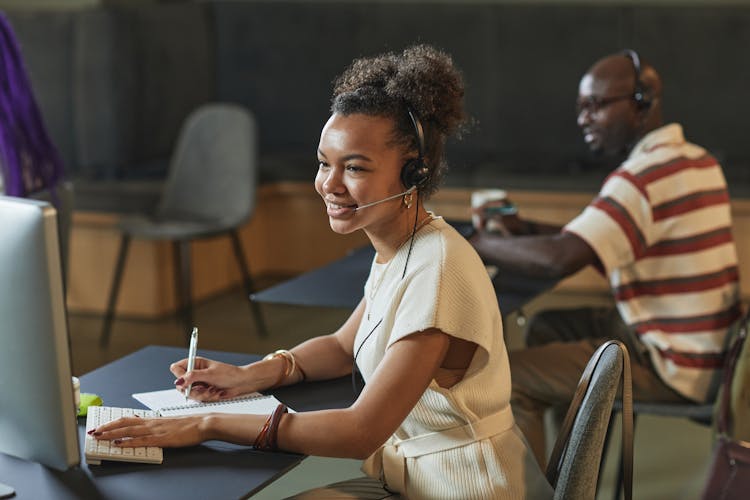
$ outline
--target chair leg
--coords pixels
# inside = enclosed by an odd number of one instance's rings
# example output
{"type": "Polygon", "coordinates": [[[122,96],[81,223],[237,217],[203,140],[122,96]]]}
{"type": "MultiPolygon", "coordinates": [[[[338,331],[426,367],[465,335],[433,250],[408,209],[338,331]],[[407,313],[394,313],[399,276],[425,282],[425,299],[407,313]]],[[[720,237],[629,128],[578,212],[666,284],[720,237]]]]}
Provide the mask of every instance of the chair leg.
{"type": "Polygon", "coordinates": [[[249,297],[256,291],[249,271],[249,267],[245,258],[240,239],[236,230],[231,230],[230,234],[236,258],[242,274],[243,283],[255,320],[257,328],[261,337],[268,337],[268,331],[262,313],[260,305],[249,297]]]}
{"type": "MultiPolygon", "coordinates": [[[[614,500],[619,500],[623,489],[623,483],[624,467],[622,453],[622,442],[620,448],[620,453],[618,459],[618,467],[614,493],[614,500]]],[[[634,411],[633,416],[633,432],[635,435],[635,430],[637,415],[634,411]]]]}
{"type": "Polygon", "coordinates": [[[110,291],[107,308],[105,314],[102,329],[100,336],[100,346],[105,347],[108,345],[111,333],[111,328],[113,320],[115,308],[125,264],[130,242],[130,236],[123,234],[121,240],[113,279],[110,291]]]}
{"type": "Polygon", "coordinates": [[[190,251],[190,240],[173,241],[173,250],[175,274],[176,312],[182,321],[187,343],[189,344],[190,334],[194,325],[193,318],[191,280],[190,251]]]}

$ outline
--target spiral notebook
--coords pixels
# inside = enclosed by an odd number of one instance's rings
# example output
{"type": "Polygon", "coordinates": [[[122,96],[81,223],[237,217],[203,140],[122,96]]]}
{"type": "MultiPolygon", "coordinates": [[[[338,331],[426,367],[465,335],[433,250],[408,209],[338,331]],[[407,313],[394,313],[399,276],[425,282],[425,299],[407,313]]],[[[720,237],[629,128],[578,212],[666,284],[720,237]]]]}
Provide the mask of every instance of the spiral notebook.
{"type": "Polygon", "coordinates": [[[185,401],[184,395],[174,388],[164,390],[131,394],[134,398],[152,410],[158,411],[161,416],[179,416],[201,414],[215,412],[241,414],[271,414],[280,403],[273,395],[264,395],[256,392],[237,398],[213,402],[203,402],[192,400],[185,401]]]}

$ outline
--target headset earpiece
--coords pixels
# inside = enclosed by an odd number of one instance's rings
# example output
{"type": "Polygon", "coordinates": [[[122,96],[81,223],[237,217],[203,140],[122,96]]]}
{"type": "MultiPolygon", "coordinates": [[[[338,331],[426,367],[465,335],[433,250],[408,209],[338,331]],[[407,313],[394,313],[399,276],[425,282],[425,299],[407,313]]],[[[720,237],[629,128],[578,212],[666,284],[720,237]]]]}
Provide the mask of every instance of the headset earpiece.
{"type": "Polygon", "coordinates": [[[639,110],[647,110],[652,104],[652,97],[646,92],[645,87],[641,79],[641,67],[640,58],[637,52],[632,49],[626,49],[621,53],[629,59],[630,59],[633,65],[635,76],[635,84],[632,97],[636,104],[639,110]]]}
{"type": "Polygon", "coordinates": [[[408,188],[415,186],[418,188],[422,186],[429,178],[429,171],[423,160],[418,158],[416,159],[410,160],[402,167],[401,174],[401,180],[403,185],[408,188]]]}
{"type": "Polygon", "coordinates": [[[407,189],[415,186],[419,188],[429,180],[429,169],[426,164],[424,159],[425,145],[424,131],[421,123],[416,114],[409,108],[408,113],[414,128],[417,140],[418,152],[418,158],[407,161],[401,171],[401,179],[402,183],[407,189]]]}

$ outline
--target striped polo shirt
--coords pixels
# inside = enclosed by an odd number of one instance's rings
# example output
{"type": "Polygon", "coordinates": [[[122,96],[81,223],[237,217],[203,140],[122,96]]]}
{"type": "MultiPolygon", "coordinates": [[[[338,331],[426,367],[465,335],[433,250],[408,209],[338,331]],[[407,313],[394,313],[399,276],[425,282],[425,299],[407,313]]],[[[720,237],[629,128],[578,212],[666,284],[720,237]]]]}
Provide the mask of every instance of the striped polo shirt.
{"type": "Polygon", "coordinates": [[[716,160],[702,148],[685,141],[680,124],[670,124],[650,132],[635,147],[627,160],[606,179],[598,195],[581,214],[564,228],[584,239],[596,253],[612,288],[619,312],[626,323],[632,327],[648,350],[653,364],[663,381],[683,395],[695,401],[704,401],[709,395],[713,377],[723,364],[725,337],[729,327],[740,315],[737,255],[731,231],[732,224],[728,192],[721,168],[716,160]]]}

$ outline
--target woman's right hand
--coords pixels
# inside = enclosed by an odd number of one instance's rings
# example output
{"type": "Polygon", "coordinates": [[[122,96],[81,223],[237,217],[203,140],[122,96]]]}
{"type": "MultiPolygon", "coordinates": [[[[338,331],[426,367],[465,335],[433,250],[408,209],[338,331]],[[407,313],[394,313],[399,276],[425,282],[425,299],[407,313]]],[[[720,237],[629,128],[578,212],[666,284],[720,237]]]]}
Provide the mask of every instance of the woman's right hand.
{"type": "Polygon", "coordinates": [[[177,389],[184,393],[191,384],[190,398],[203,401],[211,401],[232,398],[260,390],[264,388],[255,380],[251,373],[251,365],[243,366],[237,366],[196,356],[193,370],[187,373],[188,359],[183,359],[170,365],[170,370],[177,378],[175,385],[177,389]]]}

